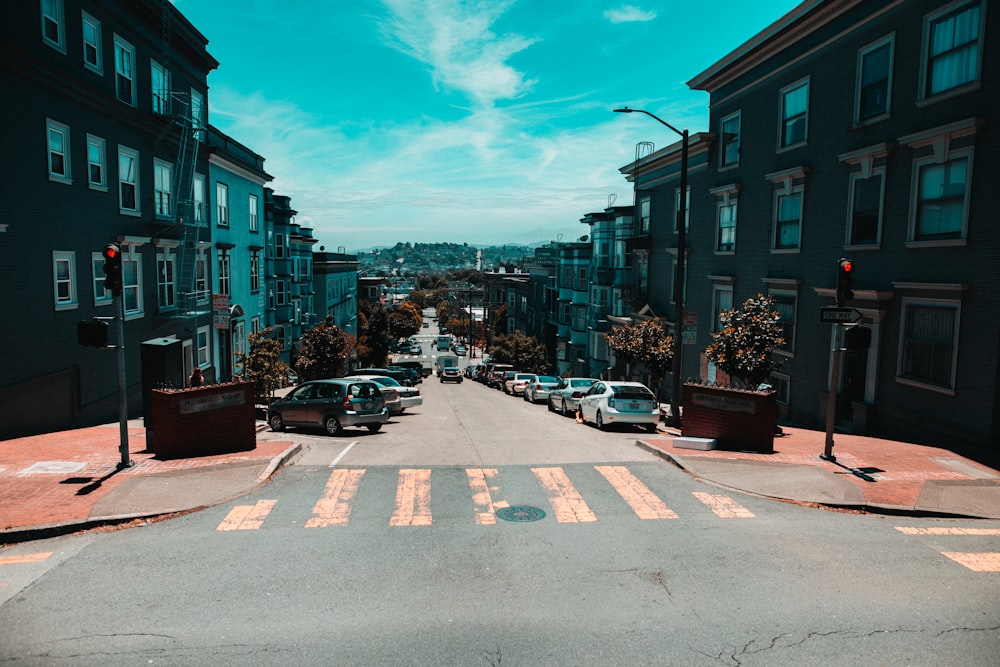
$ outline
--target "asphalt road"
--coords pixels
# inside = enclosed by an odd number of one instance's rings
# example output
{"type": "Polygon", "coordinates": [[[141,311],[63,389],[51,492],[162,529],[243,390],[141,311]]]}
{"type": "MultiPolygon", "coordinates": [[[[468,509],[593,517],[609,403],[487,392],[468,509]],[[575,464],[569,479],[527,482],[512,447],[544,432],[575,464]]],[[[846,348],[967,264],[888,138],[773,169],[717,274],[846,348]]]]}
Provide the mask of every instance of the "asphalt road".
{"type": "Polygon", "coordinates": [[[945,552],[986,550],[982,536],[942,533],[942,529],[1000,528],[1000,522],[880,517],[832,512],[744,496],[696,482],[682,471],[633,446],[639,431],[602,432],[476,384],[442,385],[430,380],[422,385],[426,405],[393,419],[382,432],[350,431],[340,438],[293,430],[279,436],[303,443],[302,456],[253,494],[201,512],[128,530],[79,535],[22,545],[4,555],[54,552],[54,557],[25,564],[23,589],[0,606],[0,663],[22,665],[268,665],[273,664],[400,665],[995,665],[1000,648],[1000,576],[971,570],[946,557],[945,552]]]}

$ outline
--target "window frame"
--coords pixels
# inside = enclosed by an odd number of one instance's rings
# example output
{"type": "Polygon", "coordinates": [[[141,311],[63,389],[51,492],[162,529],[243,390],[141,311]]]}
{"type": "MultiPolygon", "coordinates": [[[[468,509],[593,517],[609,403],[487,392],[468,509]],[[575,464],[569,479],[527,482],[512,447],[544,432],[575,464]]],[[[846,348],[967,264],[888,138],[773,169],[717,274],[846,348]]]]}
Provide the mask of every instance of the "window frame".
{"type": "Polygon", "coordinates": [[[808,144],[809,128],[810,78],[808,76],[787,85],[779,90],[778,121],[778,141],[777,148],[778,152],[801,147],[808,144]],[[787,116],[786,105],[788,96],[804,87],[806,93],[805,110],[801,113],[791,117],[787,116]],[[786,144],[786,131],[800,116],[804,121],[804,127],[801,140],[792,142],[786,144]]]}
{"type": "Polygon", "coordinates": [[[78,296],[78,288],[76,270],[76,254],[72,251],[64,251],[52,250],[53,303],[55,311],[63,311],[77,309],[79,305],[78,296]],[[65,275],[61,275],[60,268],[65,267],[65,275]]]}
{"type": "Polygon", "coordinates": [[[729,198],[721,198],[717,201],[716,208],[716,231],[715,246],[714,250],[717,255],[736,255],[736,234],[739,208],[738,203],[738,197],[731,197],[729,198]],[[724,247],[722,242],[723,220],[723,210],[732,210],[732,223],[724,228],[732,230],[732,241],[728,248],[724,247]]]}
{"type": "Polygon", "coordinates": [[[895,382],[953,396],[955,392],[958,365],[958,358],[961,321],[961,301],[956,299],[927,298],[919,297],[903,297],[901,302],[898,353],[895,382]],[[927,380],[904,375],[904,366],[907,361],[908,342],[907,333],[911,307],[946,308],[954,310],[954,326],[951,335],[951,353],[948,386],[935,384],[927,380]]]}
{"type": "Polygon", "coordinates": [[[854,121],[856,125],[862,125],[877,122],[887,118],[891,115],[893,75],[895,51],[895,33],[891,33],[857,50],[856,79],[854,113],[854,121]],[[884,110],[869,116],[862,117],[863,109],[862,99],[865,88],[863,79],[866,58],[887,46],[889,51],[887,72],[885,76],[886,96],[884,110]]]}
{"type": "Polygon", "coordinates": [[[740,165],[742,130],[742,110],[738,110],[719,119],[719,170],[736,168],[740,165]],[[726,123],[736,120],[737,128],[734,142],[728,142],[726,139],[727,135],[725,131],[726,123]],[[730,161],[726,160],[728,149],[735,145],[736,160],[730,161]]]}
{"type": "Polygon", "coordinates": [[[84,67],[97,74],[103,76],[104,70],[102,43],[103,43],[101,22],[84,10],[81,10],[81,32],[83,59],[84,67]],[[94,34],[94,41],[88,40],[87,31],[88,26],[92,27],[94,34]],[[95,61],[91,62],[88,58],[88,46],[94,50],[95,61]]]}
{"type": "Polygon", "coordinates": [[[86,136],[87,148],[87,173],[88,187],[93,190],[104,192],[108,192],[107,167],[107,150],[106,141],[102,138],[88,133],[86,136]],[[95,163],[92,159],[91,150],[92,147],[96,147],[100,154],[99,162],[95,163]],[[93,178],[93,170],[95,166],[100,170],[100,180],[96,182],[93,178]]]}
{"type": "Polygon", "coordinates": [[[861,172],[852,173],[849,178],[848,204],[846,226],[845,246],[853,248],[879,248],[881,244],[881,238],[885,207],[886,167],[873,167],[867,177],[861,172]],[[879,181],[879,198],[877,218],[874,241],[868,242],[857,242],[855,232],[855,218],[856,212],[855,207],[858,183],[862,181],[869,181],[877,177],[879,181]]]}
{"type": "Polygon", "coordinates": [[[719,315],[723,309],[728,310],[734,307],[735,301],[734,286],[731,284],[712,284],[712,320],[710,332],[714,334],[722,329],[719,315]],[[728,294],[729,306],[724,308],[722,305],[720,295],[728,294]]]}
{"type": "Polygon", "coordinates": [[[46,117],[46,154],[49,181],[72,185],[71,154],[71,134],[69,126],[46,117]],[[63,166],[63,174],[53,170],[53,156],[59,156],[63,166]],[[54,148],[52,138],[53,133],[58,134],[61,138],[62,147],[59,151],[54,148]]]}
{"type": "Polygon", "coordinates": [[[66,54],[66,26],[64,5],[63,0],[43,0],[39,1],[41,25],[41,35],[43,43],[53,48],[64,55],[66,54]],[[54,40],[47,33],[47,21],[53,24],[58,34],[54,40]],[[51,13],[46,10],[51,9],[51,13]]]}
{"type": "Polygon", "coordinates": [[[216,185],[216,226],[228,228],[230,226],[229,205],[229,193],[228,184],[217,180],[216,185]]]}
{"type": "Polygon", "coordinates": [[[119,212],[124,215],[137,216],[141,216],[140,179],[140,155],[138,151],[123,145],[118,145],[118,178],[119,212]],[[128,158],[133,161],[134,177],[133,181],[123,180],[122,167],[122,158],[128,158]],[[123,186],[130,185],[134,190],[134,208],[129,208],[125,206],[124,194],[123,186]]]}
{"type": "Polygon", "coordinates": [[[959,245],[964,245],[967,238],[972,189],[974,157],[974,147],[969,147],[951,150],[941,159],[933,155],[924,156],[914,159],[912,173],[910,210],[906,247],[917,247],[959,245]],[[955,237],[918,238],[918,232],[921,204],[920,192],[922,171],[925,167],[946,166],[959,160],[966,160],[966,173],[963,196],[961,228],[955,237]]]}
{"type": "Polygon", "coordinates": [[[125,320],[139,319],[144,316],[143,282],[142,277],[142,259],[141,255],[133,252],[133,248],[129,246],[129,251],[122,256],[122,295],[125,312],[125,320]]]}
{"type": "Polygon", "coordinates": [[[651,226],[651,196],[645,196],[640,199],[639,206],[639,222],[640,220],[639,231],[639,235],[646,235],[650,234],[651,226]]]}
{"type": "Polygon", "coordinates": [[[192,203],[193,208],[192,215],[195,224],[198,225],[205,222],[207,209],[206,200],[206,190],[207,180],[205,176],[196,172],[193,176],[192,203]]]}
{"type": "Polygon", "coordinates": [[[171,108],[171,72],[162,64],[153,59],[150,59],[150,88],[151,110],[154,114],[163,115],[169,115],[171,108]],[[158,90],[158,74],[160,87],[158,90]]]}
{"type": "Polygon", "coordinates": [[[160,311],[175,311],[177,307],[177,256],[170,252],[157,253],[156,262],[157,290],[158,307],[160,311]],[[169,279],[167,279],[166,273],[169,273],[169,279]]]}
{"type": "Polygon", "coordinates": [[[790,320],[779,319],[779,323],[781,323],[785,340],[785,346],[777,346],[773,348],[773,352],[788,357],[794,357],[795,351],[795,340],[797,329],[797,320],[799,312],[799,295],[797,290],[777,287],[772,287],[768,289],[768,295],[775,299],[775,303],[776,307],[780,305],[776,297],[787,297],[791,299],[791,307],[792,315],[790,320]]]}
{"type": "Polygon", "coordinates": [[[921,52],[919,89],[917,99],[918,103],[927,103],[967,92],[980,87],[983,71],[983,53],[985,45],[986,13],[983,0],[957,0],[924,16],[923,34],[921,52]],[[946,20],[964,12],[975,6],[979,9],[977,40],[965,44],[975,44],[975,73],[972,79],[935,92],[930,92],[929,88],[932,84],[931,70],[936,60],[932,60],[931,51],[934,27],[946,20]]]}
{"type": "Polygon", "coordinates": [[[248,196],[249,220],[249,231],[254,233],[259,232],[259,197],[253,193],[249,193],[248,196]]]}
{"type": "Polygon", "coordinates": [[[789,253],[800,252],[802,243],[804,216],[804,183],[783,189],[777,189],[774,194],[772,218],[772,226],[771,253],[789,253]],[[778,246],[779,228],[780,221],[778,217],[780,209],[780,200],[785,197],[791,197],[798,196],[799,202],[799,213],[796,226],[798,230],[796,246],[778,246]]]}
{"type": "Polygon", "coordinates": [[[104,285],[105,276],[103,271],[104,261],[103,253],[99,252],[91,252],[91,262],[93,281],[94,306],[110,305],[113,301],[113,296],[110,290],[106,289],[104,285]]]}
{"type": "Polygon", "coordinates": [[[199,249],[195,259],[195,298],[198,303],[205,303],[209,300],[210,290],[210,285],[209,258],[207,254],[203,249],[199,249]]]}
{"type": "Polygon", "coordinates": [[[250,250],[250,293],[259,293],[261,283],[260,279],[261,255],[259,250],[250,250]]]}
{"type": "Polygon", "coordinates": [[[173,163],[154,157],[154,214],[156,218],[172,220],[174,211],[173,184],[173,163]]]}
{"type": "Polygon", "coordinates": [[[218,250],[217,262],[218,294],[231,295],[231,255],[227,249],[219,249],[218,250]]]}
{"type": "Polygon", "coordinates": [[[195,346],[197,353],[196,366],[203,369],[209,367],[211,360],[210,352],[211,342],[211,329],[209,326],[197,327],[195,339],[195,346]]]}
{"type": "Polygon", "coordinates": [[[117,100],[130,106],[136,107],[136,88],[135,73],[136,51],[134,46],[116,33],[113,38],[114,46],[115,94],[117,100]],[[126,99],[121,85],[123,80],[128,81],[129,87],[128,94],[126,99]],[[123,71],[125,63],[119,55],[128,55],[127,73],[123,71]]]}
{"type": "MultiPolygon", "coordinates": [[[[673,233],[677,233],[679,229],[677,222],[678,214],[680,210],[680,196],[681,190],[679,186],[674,189],[674,200],[673,211],[674,215],[672,225],[673,233]]],[[[684,218],[685,216],[685,233],[690,231],[691,191],[691,185],[688,184],[686,190],[684,218]]]]}

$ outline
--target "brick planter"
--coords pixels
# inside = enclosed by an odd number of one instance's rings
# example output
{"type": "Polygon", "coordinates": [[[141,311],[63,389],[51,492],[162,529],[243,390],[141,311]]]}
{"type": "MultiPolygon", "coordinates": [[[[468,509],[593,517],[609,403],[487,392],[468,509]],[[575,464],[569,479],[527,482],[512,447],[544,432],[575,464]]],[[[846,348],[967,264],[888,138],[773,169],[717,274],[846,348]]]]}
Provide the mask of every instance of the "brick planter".
{"type": "Polygon", "coordinates": [[[151,395],[154,430],[147,431],[147,445],[160,459],[187,458],[253,450],[256,446],[255,387],[253,382],[237,382],[198,388],[175,390],[153,390],[151,395]]]}
{"type": "Polygon", "coordinates": [[[777,412],[776,395],[775,390],[761,391],[741,390],[694,384],[685,384],[683,394],[682,433],[685,437],[711,438],[716,440],[718,449],[734,451],[753,451],[772,454],[777,412]]]}

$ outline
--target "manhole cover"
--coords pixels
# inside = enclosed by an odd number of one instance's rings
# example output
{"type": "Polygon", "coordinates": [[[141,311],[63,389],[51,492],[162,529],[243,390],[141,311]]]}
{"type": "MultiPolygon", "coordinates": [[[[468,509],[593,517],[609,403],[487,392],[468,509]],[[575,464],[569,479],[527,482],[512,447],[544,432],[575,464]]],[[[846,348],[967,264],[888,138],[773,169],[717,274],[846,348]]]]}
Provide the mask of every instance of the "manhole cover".
{"type": "Polygon", "coordinates": [[[538,508],[529,506],[510,506],[512,507],[502,508],[495,513],[501,519],[512,522],[529,522],[541,520],[546,516],[544,511],[538,508]]]}

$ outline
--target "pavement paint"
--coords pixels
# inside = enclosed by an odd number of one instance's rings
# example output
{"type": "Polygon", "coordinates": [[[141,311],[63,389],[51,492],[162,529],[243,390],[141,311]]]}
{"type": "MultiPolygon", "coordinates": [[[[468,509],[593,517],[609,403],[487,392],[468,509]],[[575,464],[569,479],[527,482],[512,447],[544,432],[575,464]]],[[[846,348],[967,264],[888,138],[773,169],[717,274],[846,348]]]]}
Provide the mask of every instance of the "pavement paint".
{"type": "Polygon", "coordinates": [[[305,527],[310,528],[333,526],[344,526],[348,524],[352,506],[352,502],[357,493],[361,478],[365,475],[366,469],[335,469],[331,473],[324,490],[324,494],[317,502],[313,509],[313,516],[306,522],[305,527]]]}
{"type": "Polygon", "coordinates": [[[554,514],[558,523],[573,523],[596,522],[597,518],[569,479],[562,468],[555,467],[551,468],[535,468],[531,469],[543,487],[548,491],[554,514]]]}

